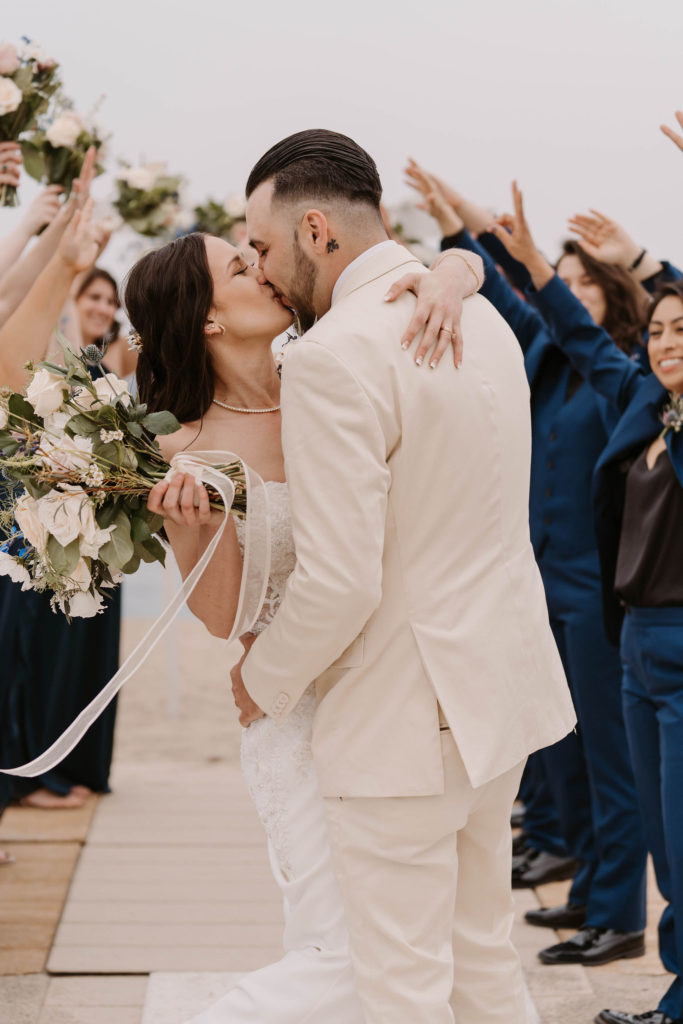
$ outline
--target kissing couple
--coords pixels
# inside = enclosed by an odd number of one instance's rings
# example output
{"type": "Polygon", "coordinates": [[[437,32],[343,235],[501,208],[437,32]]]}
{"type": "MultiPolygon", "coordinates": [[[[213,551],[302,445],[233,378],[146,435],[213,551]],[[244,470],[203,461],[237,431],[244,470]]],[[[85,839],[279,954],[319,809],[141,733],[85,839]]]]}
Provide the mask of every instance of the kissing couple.
{"type": "MultiPolygon", "coordinates": [[[[518,342],[499,314],[477,293],[482,272],[469,253],[446,251],[430,273],[407,249],[388,239],[380,211],[381,185],[375,162],[354,140],[328,130],[307,130],[284,139],[258,160],[247,181],[247,227],[258,265],[218,238],[192,233],[142,257],[130,273],[124,301],[140,341],[139,396],[152,410],[171,409],[183,427],[161,441],[165,457],[215,449],[236,452],[265,482],[270,508],[271,568],[265,602],[231,677],[243,731],[242,758],[245,780],[267,834],[273,872],[283,894],[286,922],[283,960],[244,977],[220,1001],[191,1020],[197,1024],[525,1024],[530,1012],[520,962],[510,938],[512,921],[510,812],[527,755],[566,736],[575,719],[529,537],[530,414],[528,388],[518,342]],[[304,335],[287,347],[280,381],[270,343],[292,323],[293,310],[304,335]],[[418,333],[418,358],[404,350],[418,333]],[[455,359],[440,359],[452,340],[455,359]]],[[[179,473],[150,492],[149,508],[161,514],[183,577],[191,573],[223,520],[193,475],[179,473]]],[[[218,636],[229,636],[239,599],[245,542],[243,525],[232,517],[189,603],[194,613],[218,636]]]]}

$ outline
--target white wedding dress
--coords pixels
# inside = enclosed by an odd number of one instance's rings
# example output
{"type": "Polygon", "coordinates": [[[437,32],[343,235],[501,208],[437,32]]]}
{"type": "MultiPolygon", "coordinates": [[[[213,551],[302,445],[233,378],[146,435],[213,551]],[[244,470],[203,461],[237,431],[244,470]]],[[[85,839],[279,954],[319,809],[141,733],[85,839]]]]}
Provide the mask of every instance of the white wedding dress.
{"type": "MultiPolygon", "coordinates": [[[[318,789],[311,751],[311,739],[315,697],[312,686],[281,724],[268,717],[257,720],[243,732],[241,754],[243,773],[252,800],[265,829],[273,875],[283,894],[285,919],[284,956],[280,961],[245,976],[220,1001],[185,1024],[363,1024],[364,1019],[355,990],[341,899],[332,869],[322,799],[318,789]]],[[[295,561],[287,484],[268,482],[272,538],[272,563],[266,599],[253,632],[263,631],[274,616],[295,561]]],[[[238,520],[238,538],[242,541],[242,529],[238,520]]]]}

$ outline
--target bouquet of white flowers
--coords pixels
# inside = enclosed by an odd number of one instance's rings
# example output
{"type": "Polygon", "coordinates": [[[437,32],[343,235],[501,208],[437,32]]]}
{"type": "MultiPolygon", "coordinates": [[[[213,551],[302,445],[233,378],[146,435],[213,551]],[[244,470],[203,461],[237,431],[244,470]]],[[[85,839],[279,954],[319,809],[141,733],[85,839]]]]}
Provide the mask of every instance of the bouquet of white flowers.
{"type": "MultiPolygon", "coordinates": [[[[58,63],[30,40],[26,39],[20,48],[6,42],[0,43],[0,141],[11,142],[17,141],[22,133],[34,127],[38,116],[47,109],[50,98],[59,86],[57,73],[58,63]]],[[[3,184],[0,188],[0,206],[17,206],[17,187],[3,184]]]]}
{"type": "Polygon", "coordinates": [[[135,167],[127,166],[121,169],[117,176],[117,196],[113,204],[123,220],[127,223],[138,233],[148,237],[161,237],[173,234],[180,211],[180,190],[182,182],[182,177],[167,174],[165,163],[154,163],[135,167]]]}
{"type": "MultiPolygon", "coordinates": [[[[71,617],[89,617],[103,610],[107,590],[117,585],[125,574],[135,573],[142,562],[164,561],[166,550],[156,535],[163,523],[160,517],[150,513],[146,506],[149,490],[169,473],[171,467],[161,454],[155,435],[173,433],[181,426],[170,412],[147,413],[147,407],[132,400],[124,381],[110,372],[94,379],[87,366],[100,363],[100,353],[93,345],[79,355],[62,339],[65,367],[47,361],[30,368],[31,378],[24,394],[0,391],[0,471],[13,486],[0,510],[0,575],[7,575],[25,590],[51,591],[53,608],[71,617]]],[[[234,483],[233,515],[245,516],[247,489],[241,462],[212,467],[234,483]]],[[[211,505],[227,512],[225,505],[214,490],[211,505]]]]}
{"type": "MultiPolygon", "coordinates": [[[[92,145],[100,152],[105,142],[94,124],[90,124],[66,104],[51,120],[29,134],[21,140],[22,155],[25,169],[29,175],[39,182],[64,186],[66,196],[70,194],[74,180],[79,177],[88,150],[92,145]]],[[[103,173],[104,167],[96,163],[95,175],[103,173]]]]}
{"type": "Polygon", "coordinates": [[[235,193],[222,202],[209,197],[205,202],[194,207],[195,222],[193,230],[217,236],[232,242],[232,230],[237,222],[245,219],[246,209],[246,203],[243,196],[235,193]]]}

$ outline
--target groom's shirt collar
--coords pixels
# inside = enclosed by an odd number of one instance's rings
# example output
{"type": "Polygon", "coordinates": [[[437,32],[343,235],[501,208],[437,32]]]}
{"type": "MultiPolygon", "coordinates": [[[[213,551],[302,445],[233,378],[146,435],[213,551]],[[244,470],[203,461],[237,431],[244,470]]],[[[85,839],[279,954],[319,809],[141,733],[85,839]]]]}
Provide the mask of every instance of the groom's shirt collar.
{"type": "Polygon", "coordinates": [[[388,239],[373,246],[363,252],[344,268],[336,282],[332,294],[331,303],[333,305],[343,283],[351,273],[355,271],[361,264],[381,250],[385,248],[394,246],[395,244],[392,240],[388,239]]]}

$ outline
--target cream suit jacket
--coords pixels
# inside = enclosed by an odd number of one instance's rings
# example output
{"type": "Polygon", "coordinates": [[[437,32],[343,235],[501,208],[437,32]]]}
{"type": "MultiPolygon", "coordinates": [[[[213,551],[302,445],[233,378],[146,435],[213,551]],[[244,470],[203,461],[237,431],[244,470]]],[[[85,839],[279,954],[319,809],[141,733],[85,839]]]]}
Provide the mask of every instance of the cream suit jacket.
{"type": "Polygon", "coordinates": [[[270,717],[284,718],[314,679],[319,700],[312,747],[324,796],[386,797],[440,794],[444,786],[438,711],[440,703],[473,785],[478,786],[506,772],[533,751],[559,740],[575,726],[573,706],[549,624],[544,591],[530,542],[528,520],[530,433],[529,392],[519,345],[505,321],[479,294],[466,300],[463,313],[464,359],[459,371],[446,356],[437,369],[419,368],[399,344],[416,302],[411,294],[390,305],[382,300],[390,284],[407,272],[425,269],[403,246],[384,246],[343,278],[330,311],[286,353],[282,397],[285,466],[290,489],[297,562],[274,620],[257,639],[242,668],[248,693],[270,717]]]}

